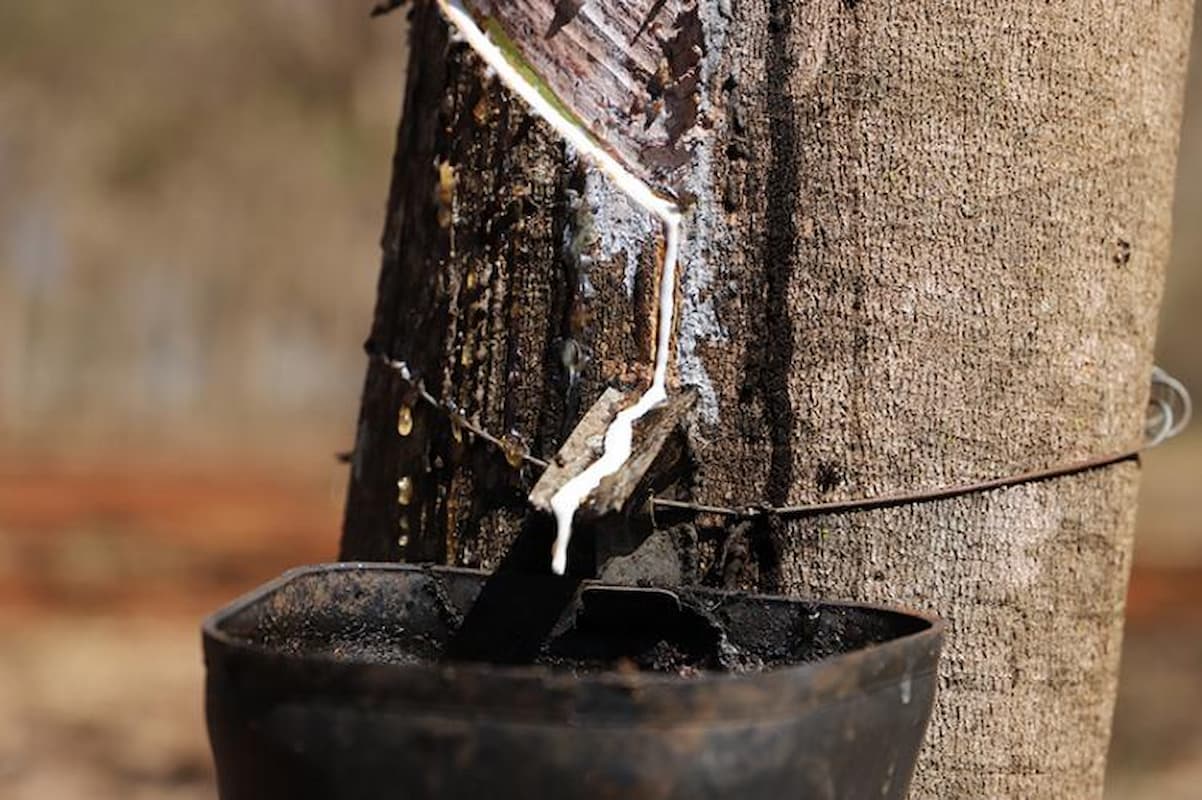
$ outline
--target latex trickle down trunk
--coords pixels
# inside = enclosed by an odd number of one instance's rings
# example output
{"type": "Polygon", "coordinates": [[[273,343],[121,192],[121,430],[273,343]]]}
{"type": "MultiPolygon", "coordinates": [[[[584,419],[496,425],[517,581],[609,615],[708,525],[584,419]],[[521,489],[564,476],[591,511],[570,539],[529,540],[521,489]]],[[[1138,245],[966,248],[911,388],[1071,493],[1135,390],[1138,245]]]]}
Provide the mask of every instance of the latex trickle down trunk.
{"type": "Polygon", "coordinates": [[[681,211],[675,202],[634,175],[597,141],[555,94],[538,79],[515,51],[506,51],[496,44],[458,0],[438,0],[442,11],[472,48],[506,85],[525,102],[533,113],[546,121],[585,158],[593,162],[632,201],[662,222],[664,235],[663,259],[657,295],[658,305],[654,367],[650,385],[633,404],[619,411],[605,433],[602,455],[582,472],[565,483],[550,500],[556,518],[557,530],[551,561],[553,572],[565,573],[573,520],[578,509],[603,479],[619,470],[631,453],[635,423],[667,397],[668,362],[674,313],[675,279],[682,229],[681,211]]]}

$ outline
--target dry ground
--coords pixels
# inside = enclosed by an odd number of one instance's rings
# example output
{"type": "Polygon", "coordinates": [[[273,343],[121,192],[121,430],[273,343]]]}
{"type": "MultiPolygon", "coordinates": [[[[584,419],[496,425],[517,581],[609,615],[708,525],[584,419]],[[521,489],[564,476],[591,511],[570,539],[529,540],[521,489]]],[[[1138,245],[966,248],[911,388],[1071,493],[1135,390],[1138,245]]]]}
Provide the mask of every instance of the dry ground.
{"type": "Polygon", "coordinates": [[[201,617],[250,587],[295,564],[329,559],[335,549],[341,476],[337,468],[318,478],[240,471],[109,465],[67,470],[55,467],[0,471],[0,737],[0,797],[22,800],[214,797],[213,773],[204,733],[199,625],[201,617]]]}

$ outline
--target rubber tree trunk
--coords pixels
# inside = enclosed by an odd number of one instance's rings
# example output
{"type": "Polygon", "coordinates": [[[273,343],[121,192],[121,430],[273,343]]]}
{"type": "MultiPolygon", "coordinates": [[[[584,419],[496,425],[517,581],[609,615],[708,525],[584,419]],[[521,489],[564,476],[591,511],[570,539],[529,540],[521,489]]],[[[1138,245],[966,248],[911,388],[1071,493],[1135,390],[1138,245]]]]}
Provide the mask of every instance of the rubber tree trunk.
{"type": "MultiPolygon", "coordinates": [[[[855,498],[1002,476],[1122,449],[1141,436],[1168,227],[1191,3],[1102,1],[701,0],[700,106],[683,191],[691,198],[672,380],[700,393],[689,431],[693,476],[681,492],[699,502],[744,506],[855,498]]],[[[485,427],[549,457],[606,385],[634,386],[650,360],[656,229],[521,109],[449,35],[431,5],[414,9],[410,71],[390,197],[372,345],[411,365],[431,392],[485,427]]],[[[938,612],[952,624],[936,712],[914,788],[914,797],[1096,797],[1100,794],[1115,688],[1139,467],[1129,462],[1083,474],[926,504],[744,528],[704,515],[691,520],[700,557],[691,579],[773,592],[902,604],[938,612]]],[[[534,469],[510,467],[503,452],[453,428],[444,415],[420,403],[398,433],[398,410],[414,400],[394,371],[373,363],[367,375],[341,552],[343,559],[426,560],[493,568],[523,519],[534,469]]]]}

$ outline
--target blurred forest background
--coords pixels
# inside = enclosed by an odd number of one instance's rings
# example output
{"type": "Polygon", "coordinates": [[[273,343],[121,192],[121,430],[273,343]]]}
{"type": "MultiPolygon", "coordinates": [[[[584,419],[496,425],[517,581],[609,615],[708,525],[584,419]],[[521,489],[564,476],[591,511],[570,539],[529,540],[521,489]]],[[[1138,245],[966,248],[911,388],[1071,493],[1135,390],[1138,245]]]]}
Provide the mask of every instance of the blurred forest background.
{"type": "MultiPolygon", "coordinates": [[[[0,796],[7,798],[214,798],[203,720],[198,624],[201,616],[290,565],[331,559],[335,555],[346,476],[334,456],[352,445],[378,261],[378,248],[407,51],[403,13],[369,21],[366,2],[312,0],[109,2],[0,3],[0,796]]],[[[1108,798],[1197,798],[1202,779],[1202,430],[1196,428],[1147,457],[1108,798]]],[[[1193,64],[1182,139],[1174,249],[1162,321],[1159,362],[1202,395],[1202,320],[1202,64],[1193,64]]]]}

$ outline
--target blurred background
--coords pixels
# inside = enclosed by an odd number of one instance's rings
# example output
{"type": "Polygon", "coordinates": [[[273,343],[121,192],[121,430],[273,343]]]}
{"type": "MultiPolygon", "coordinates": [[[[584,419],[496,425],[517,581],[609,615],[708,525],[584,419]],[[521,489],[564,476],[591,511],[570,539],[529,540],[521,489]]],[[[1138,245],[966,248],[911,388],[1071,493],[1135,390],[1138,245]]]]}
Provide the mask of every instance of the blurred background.
{"type": "MultiPolygon", "coordinates": [[[[370,321],[391,152],[407,57],[403,13],[370,21],[361,0],[206,1],[0,2],[0,796],[7,798],[215,798],[203,720],[198,622],[201,616],[290,565],[331,559],[335,555],[346,478],[334,454],[351,447],[364,363],[360,348],[370,321]]],[[[1202,425],[1147,456],[1108,798],[1198,798],[1202,782],[1202,454],[1202,425]]],[[[1202,395],[1199,307],[1202,298],[1202,68],[1192,69],[1178,180],[1175,244],[1162,320],[1159,362],[1202,395]]]]}

